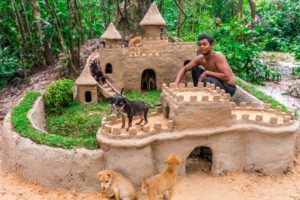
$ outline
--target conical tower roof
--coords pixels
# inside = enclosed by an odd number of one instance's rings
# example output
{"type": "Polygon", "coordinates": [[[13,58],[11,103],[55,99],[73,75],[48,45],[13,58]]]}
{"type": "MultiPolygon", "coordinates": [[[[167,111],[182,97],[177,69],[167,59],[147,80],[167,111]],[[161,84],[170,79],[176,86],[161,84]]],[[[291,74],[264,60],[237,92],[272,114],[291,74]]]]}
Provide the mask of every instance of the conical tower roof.
{"type": "Polygon", "coordinates": [[[150,7],[148,11],[140,23],[141,26],[154,25],[162,26],[166,26],[166,22],[161,15],[161,14],[158,9],[155,2],[153,2],[150,7]]]}
{"type": "Polygon", "coordinates": [[[122,39],[122,38],[119,32],[118,31],[115,27],[113,23],[110,23],[106,30],[101,37],[101,39],[122,39]]]}
{"type": "Polygon", "coordinates": [[[86,65],[82,71],[80,75],[76,81],[75,80],[75,84],[80,85],[97,85],[97,81],[92,77],[89,67],[89,65],[86,65]]]}

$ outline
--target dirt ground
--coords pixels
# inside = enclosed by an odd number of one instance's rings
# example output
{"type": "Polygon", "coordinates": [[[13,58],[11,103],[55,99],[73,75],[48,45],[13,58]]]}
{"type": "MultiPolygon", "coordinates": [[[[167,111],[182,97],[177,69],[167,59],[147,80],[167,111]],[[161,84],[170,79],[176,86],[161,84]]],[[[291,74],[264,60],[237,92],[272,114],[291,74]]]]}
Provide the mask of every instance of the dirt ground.
{"type": "MultiPolygon", "coordinates": [[[[279,176],[262,176],[258,174],[249,174],[241,172],[237,172],[222,176],[212,176],[200,167],[196,165],[194,170],[190,172],[186,178],[181,178],[175,189],[175,192],[172,200],[255,200],[300,200],[300,158],[298,155],[294,161],[294,167],[287,174],[279,176]]],[[[67,190],[57,190],[44,187],[35,183],[25,181],[16,174],[14,173],[6,173],[1,166],[0,169],[0,199],[3,200],[82,200],[99,200],[99,195],[97,192],[91,193],[76,193],[75,191],[67,190]]]]}

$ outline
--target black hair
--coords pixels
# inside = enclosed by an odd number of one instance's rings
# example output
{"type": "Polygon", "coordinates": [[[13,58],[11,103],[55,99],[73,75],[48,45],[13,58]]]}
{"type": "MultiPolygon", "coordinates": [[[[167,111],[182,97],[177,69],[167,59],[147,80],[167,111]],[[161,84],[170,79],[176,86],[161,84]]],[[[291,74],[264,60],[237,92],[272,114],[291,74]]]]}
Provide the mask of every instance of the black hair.
{"type": "Polygon", "coordinates": [[[204,33],[202,35],[201,33],[198,37],[198,41],[205,39],[207,39],[210,45],[212,45],[214,42],[214,40],[212,36],[208,34],[204,33]]]}

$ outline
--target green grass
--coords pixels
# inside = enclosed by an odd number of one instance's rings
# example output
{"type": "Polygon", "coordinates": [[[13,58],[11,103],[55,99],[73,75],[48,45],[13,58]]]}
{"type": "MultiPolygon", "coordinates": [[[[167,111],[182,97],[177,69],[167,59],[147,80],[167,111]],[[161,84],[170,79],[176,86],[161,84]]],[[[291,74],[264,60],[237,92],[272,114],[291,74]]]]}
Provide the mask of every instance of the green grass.
{"type": "MultiPolygon", "coordinates": [[[[102,118],[103,117],[109,114],[109,106],[107,102],[90,105],[81,105],[75,102],[68,107],[62,110],[62,114],[50,114],[47,118],[46,128],[49,134],[35,130],[32,126],[27,117],[27,113],[32,107],[33,102],[42,94],[32,91],[27,93],[19,105],[13,108],[12,115],[12,121],[15,128],[22,136],[27,137],[38,143],[49,145],[49,146],[60,147],[68,149],[78,147],[84,147],[88,149],[96,149],[100,147],[96,139],[96,133],[100,126],[102,118]]],[[[267,95],[260,91],[256,90],[254,86],[248,85],[238,79],[236,83],[254,95],[259,99],[271,105],[272,108],[276,108],[277,106],[281,106],[283,111],[287,112],[287,107],[273,99],[272,97],[267,95]]],[[[139,93],[135,92],[129,92],[125,93],[125,96],[132,100],[142,100],[151,105],[154,106],[160,103],[160,97],[161,91],[152,91],[148,92],[139,93]]]]}
{"type": "Polygon", "coordinates": [[[294,67],[292,70],[292,75],[300,75],[300,67],[294,67]]]}
{"type": "Polygon", "coordinates": [[[128,98],[132,100],[140,100],[144,101],[148,104],[152,106],[150,107],[156,107],[154,106],[160,103],[160,97],[161,91],[153,91],[141,92],[141,93],[130,91],[131,92],[126,92],[124,95],[128,98]]]}
{"type": "Polygon", "coordinates": [[[61,115],[48,115],[47,120],[46,127],[48,132],[53,134],[77,138],[84,138],[95,137],[98,130],[100,126],[102,117],[108,115],[108,107],[109,109],[108,103],[104,102],[99,104],[87,105],[81,105],[77,103],[74,103],[65,109],[63,111],[61,115]]]}
{"type": "MultiPolygon", "coordinates": [[[[63,109],[61,114],[50,113],[47,117],[46,128],[48,134],[34,129],[28,119],[27,116],[28,111],[32,108],[33,103],[41,94],[38,92],[30,91],[25,96],[19,105],[13,108],[12,115],[12,121],[17,132],[19,132],[21,136],[27,137],[38,143],[49,145],[49,146],[60,147],[68,149],[78,147],[84,147],[88,149],[96,149],[100,147],[96,139],[96,133],[100,126],[102,118],[103,117],[108,115],[109,104],[106,102],[90,105],[81,105],[78,103],[74,102],[68,107],[63,109]]],[[[153,106],[159,103],[160,99],[160,91],[152,91],[150,92],[144,92],[140,93],[134,92],[129,92],[124,95],[130,99],[139,99],[144,101],[153,106]]]]}
{"type": "Polygon", "coordinates": [[[238,85],[255,96],[259,99],[268,104],[273,108],[280,106],[282,107],[282,111],[285,112],[287,111],[287,107],[281,103],[272,98],[271,96],[267,95],[261,91],[258,90],[254,87],[256,86],[249,85],[238,79],[237,80],[237,85],[238,85]]]}
{"type": "MultiPolygon", "coordinates": [[[[67,149],[78,147],[84,147],[88,149],[94,149],[99,148],[99,146],[95,136],[96,132],[92,134],[84,134],[77,136],[73,137],[73,135],[51,133],[47,134],[34,129],[28,119],[27,116],[28,111],[32,108],[33,103],[41,94],[37,92],[32,91],[27,93],[19,105],[13,108],[12,115],[12,121],[15,128],[18,133],[23,136],[31,139],[37,143],[45,144],[50,146],[66,148],[67,149]]],[[[70,108],[70,110],[67,109],[66,113],[70,112],[71,109],[76,110],[77,105],[73,104],[70,108]]],[[[98,105],[94,105],[86,109],[96,108],[96,109],[98,105]]],[[[98,128],[100,123],[98,117],[96,121],[98,128]]],[[[84,108],[79,108],[79,110],[87,111],[84,108]]],[[[102,106],[104,105],[99,105],[102,106]]]]}

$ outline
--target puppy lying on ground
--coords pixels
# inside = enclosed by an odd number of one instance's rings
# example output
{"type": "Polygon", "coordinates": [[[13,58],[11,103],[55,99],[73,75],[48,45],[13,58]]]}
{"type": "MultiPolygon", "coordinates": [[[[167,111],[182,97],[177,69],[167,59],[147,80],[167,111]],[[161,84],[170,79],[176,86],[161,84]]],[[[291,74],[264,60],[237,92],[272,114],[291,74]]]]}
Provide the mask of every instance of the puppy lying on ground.
{"type": "Polygon", "coordinates": [[[174,186],[176,185],[177,181],[177,170],[178,166],[182,163],[182,161],[179,156],[175,153],[173,153],[168,156],[168,158],[165,162],[167,163],[167,167],[166,170],[156,175],[145,180],[143,180],[141,191],[141,196],[140,194],[139,200],[160,200],[164,198],[170,199],[172,195],[174,186]]]}
{"type": "Polygon", "coordinates": [[[103,190],[112,190],[114,198],[117,200],[135,200],[136,198],[136,192],[134,187],[130,181],[126,178],[120,174],[112,170],[103,170],[98,173],[98,179],[100,182],[102,191],[103,190]]]}

